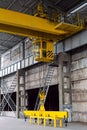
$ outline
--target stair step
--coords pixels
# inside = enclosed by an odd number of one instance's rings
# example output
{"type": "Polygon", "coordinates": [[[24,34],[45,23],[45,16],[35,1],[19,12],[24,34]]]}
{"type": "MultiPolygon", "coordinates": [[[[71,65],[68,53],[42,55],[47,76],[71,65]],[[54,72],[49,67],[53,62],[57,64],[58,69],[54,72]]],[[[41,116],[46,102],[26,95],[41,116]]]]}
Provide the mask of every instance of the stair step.
{"type": "MultiPolygon", "coordinates": [[[[2,93],[4,94],[1,104],[2,104],[2,111],[4,111],[4,109],[8,103],[9,106],[13,112],[13,110],[16,110],[16,105],[12,99],[11,96],[14,91],[16,87],[16,79],[18,79],[15,76],[10,86],[7,86],[7,84],[6,84],[7,82],[6,81],[3,81],[3,87],[1,87],[2,93]]],[[[15,75],[16,76],[16,75],[15,75]]]]}
{"type": "Polygon", "coordinates": [[[15,89],[17,87],[10,87],[12,88],[8,88],[11,89],[15,89]]]}

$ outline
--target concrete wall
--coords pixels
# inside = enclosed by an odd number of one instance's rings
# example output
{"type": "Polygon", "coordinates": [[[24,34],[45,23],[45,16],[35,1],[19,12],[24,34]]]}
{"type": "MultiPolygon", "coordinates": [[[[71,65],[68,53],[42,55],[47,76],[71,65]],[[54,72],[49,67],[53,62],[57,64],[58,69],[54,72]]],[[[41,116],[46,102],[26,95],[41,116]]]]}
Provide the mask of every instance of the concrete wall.
{"type": "Polygon", "coordinates": [[[87,122],[87,50],[83,51],[82,51],[78,53],[72,55],[72,61],[71,66],[72,64],[71,71],[71,77],[72,93],[72,103],[73,117],[73,121],[87,122]]]}
{"type": "Polygon", "coordinates": [[[23,59],[24,58],[26,58],[32,55],[32,49],[33,47],[31,42],[28,38],[26,41],[22,42],[21,42],[14,47],[3,54],[1,56],[1,69],[9,66],[23,59]]]}
{"type": "MultiPolygon", "coordinates": [[[[41,84],[43,79],[46,75],[47,70],[47,66],[45,65],[40,65],[42,66],[37,66],[34,68],[32,68],[26,72],[26,78],[25,76],[26,84],[26,89],[28,89],[39,88],[41,84]]],[[[58,69],[59,68],[55,67],[55,72],[54,70],[53,77],[51,82],[51,86],[52,85],[58,84],[58,69]]]]}
{"type": "Polygon", "coordinates": [[[71,52],[72,57],[71,62],[71,79],[72,95],[72,108],[73,114],[72,112],[73,117],[73,121],[87,122],[87,45],[86,47],[87,41],[87,30],[83,30],[85,31],[79,32],[79,33],[68,38],[63,41],[59,42],[61,43],[56,44],[56,53],[62,52],[66,52],[70,51],[69,52],[75,49],[74,53],[72,54],[71,52]],[[78,49],[84,47],[82,46],[86,46],[84,48],[84,50],[81,50],[78,54],[78,49]]]}
{"type": "MultiPolygon", "coordinates": [[[[37,88],[39,88],[41,86],[43,78],[46,76],[47,70],[47,65],[39,65],[41,66],[36,66],[32,68],[27,70],[25,73],[25,84],[26,90],[37,88]]],[[[16,81],[14,81],[15,77],[15,74],[12,74],[14,75],[10,75],[5,77],[0,81],[2,82],[2,88],[3,86],[3,80],[4,78],[5,83],[4,81],[5,84],[4,85],[8,86],[9,87],[15,82],[16,84],[16,81]]],[[[56,66],[55,68],[52,79],[51,84],[51,85],[55,85],[58,84],[58,69],[56,66]]],[[[16,91],[16,90],[17,89],[13,90],[16,91]]]]}
{"type": "Polygon", "coordinates": [[[20,43],[8,51],[3,54],[2,53],[1,60],[1,69],[6,67],[10,65],[15,63],[23,58],[22,50],[24,49],[22,49],[23,47],[22,43],[20,43]]]}
{"type": "Polygon", "coordinates": [[[33,50],[32,41],[28,39],[27,40],[29,41],[25,42],[25,58],[31,56],[32,54],[32,48],[33,50]]]}

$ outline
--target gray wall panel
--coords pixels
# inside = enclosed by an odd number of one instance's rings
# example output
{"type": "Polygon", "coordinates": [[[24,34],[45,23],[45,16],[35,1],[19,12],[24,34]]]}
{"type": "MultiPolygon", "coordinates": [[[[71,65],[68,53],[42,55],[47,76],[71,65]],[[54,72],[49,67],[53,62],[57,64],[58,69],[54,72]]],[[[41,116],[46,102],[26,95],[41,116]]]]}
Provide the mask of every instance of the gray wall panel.
{"type": "Polygon", "coordinates": [[[70,38],[68,38],[67,41],[64,41],[65,49],[67,51],[71,49],[72,47],[71,43],[72,45],[72,39],[70,38]]]}
{"type": "Polygon", "coordinates": [[[57,53],[61,52],[62,51],[63,51],[63,47],[65,52],[66,51],[67,51],[71,50],[80,46],[87,44],[87,30],[86,30],[84,31],[83,31],[77,34],[72,36],[69,38],[68,38],[62,42],[58,43],[57,44],[57,53]],[[63,44],[64,44],[64,45],[63,46],[63,44]],[[62,48],[62,49],[61,49],[61,48],[62,48]]]}
{"type": "Polygon", "coordinates": [[[76,35],[71,37],[71,48],[73,49],[79,46],[79,34],[76,35]]]}
{"type": "Polygon", "coordinates": [[[57,47],[57,53],[62,52],[63,52],[63,43],[61,42],[56,45],[57,47]]]}

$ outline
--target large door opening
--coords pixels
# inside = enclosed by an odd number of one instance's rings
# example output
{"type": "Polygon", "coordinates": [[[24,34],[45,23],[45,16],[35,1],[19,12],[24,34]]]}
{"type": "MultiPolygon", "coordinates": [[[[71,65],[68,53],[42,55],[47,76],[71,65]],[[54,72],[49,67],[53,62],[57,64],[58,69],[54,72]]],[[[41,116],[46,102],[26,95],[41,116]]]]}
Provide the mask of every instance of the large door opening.
{"type": "Polygon", "coordinates": [[[35,89],[33,89],[27,90],[28,98],[27,97],[28,102],[27,107],[28,110],[34,110],[35,105],[38,93],[39,89],[37,88],[35,89]]]}
{"type": "Polygon", "coordinates": [[[45,109],[49,111],[59,111],[59,96],[58,85],[52,85],[54,86],[50,86],[49,89],[48,93],[45,104],[45,109]]]}
{"type": "MultiPolygon", "coordinates": [[[[58,85],[52,85],[54,86],[50,86],[49,89],[45,104],[45,109],[49,111],[58,111],[59,109],[59,96],[58,85]]],[[[28,102],[27,109],[30,110],[34,110],[34,108],[36,101],[39,89],[40,88],[36,88],[36,89],[27,90],[28,96],[28,100],[27,98],[28,102]]]]}

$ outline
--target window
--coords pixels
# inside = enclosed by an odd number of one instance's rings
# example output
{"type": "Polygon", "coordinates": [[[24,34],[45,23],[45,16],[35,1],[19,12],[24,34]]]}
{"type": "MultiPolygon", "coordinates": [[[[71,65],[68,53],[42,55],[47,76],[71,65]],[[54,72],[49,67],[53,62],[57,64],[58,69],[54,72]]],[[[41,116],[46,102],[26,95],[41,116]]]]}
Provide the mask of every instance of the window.
{"type": "Polygon", "coordinates": [[[42,43],[42,48],[45,49],[46,49],[46,42],[44,40],[42,43]]]}

